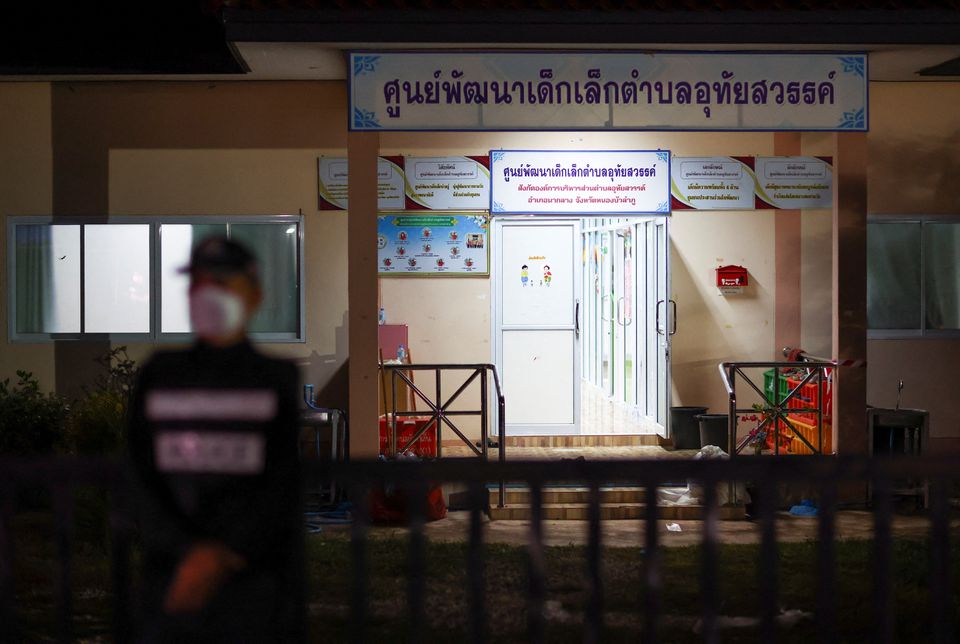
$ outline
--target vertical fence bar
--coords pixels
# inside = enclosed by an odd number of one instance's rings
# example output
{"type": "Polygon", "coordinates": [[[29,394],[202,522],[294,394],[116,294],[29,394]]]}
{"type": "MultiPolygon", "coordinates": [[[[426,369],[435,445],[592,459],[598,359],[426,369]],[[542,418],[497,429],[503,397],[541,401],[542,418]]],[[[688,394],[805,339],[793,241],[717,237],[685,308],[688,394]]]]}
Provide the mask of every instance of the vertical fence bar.
{"type": "Polygon", "coordinates": [[[738,423],[736,391],[736,368],[732,367],[728,367],[728,379],[732,393],[729,397],[728,413],[729,417],[728,423],[730,427],[728,434],[728,453],[731,457],[735,457],[738,453],[736,448],[738,441],[738,423]]]}
{"type": "Polygon", "coordinates": [[[480,380],[481,386],[481,404],[480,408],[481,416],[480,422],[481,428],[482,451],[485,462],[488,457],[489,430],[488,423],[488,376],[486,368],[482,368],[477,370],[481,376],[480,380]]]}
{"type": "Polygon", "coordinates": [[[888,473],[874,469],[875,481],[873,496],[874,514],[874,560],[873,569],[875,574],[873,607],[874,611],[874,641],[883,644],[892,644],[894,640],[894,619],[892,597],[891,532],[892,497],[891,482],[888,473]]]}
{"type": "MultiPolygon", "coordinates": [[[[506,448],[505,439],[505,405],[504,400],[498,389],[498,434],[499,450],[498,459],[500,467],[503,468],[505,464],[505,452],[506,448]]],[[[501,475],[499,482],[499,494],[498,507],[504,507],[505,497],[505,482],[501,475]]]]}
{"type": "Polygon", "coordinates": [[[426,482],[419,478],[406,487],[408,501],[407,506],[409,513],[410,529],[408,563],[408,607],[410,620],[409,643],[419,644],[425,641],[425,586],[426,564],[424,531],[427,490],[426,482]]]}
{"type": "Polygon", "coordinates": [[[657,501],[658,489],[656,482],[651,482],[646,485],[645,504],[645,550],[644,554],[645,572],[644,597],[644,624],[642,641],[646,644],[654,644],[657,640],[657,633],[661,587],[660,556],[658,546],[658,517],[659,509],[657,501]]]}
{"type": "Polygon", "coordinates": [[[121,481],[114,481],[110,493],[110,512],[109,516],[111,551],[111,574],[114,597],[113,602],[114,642],[127,642],[133,640],[133,632],[130,605],[131,577],[130,572],[131,526],[132,508],[127,495],[127,490],[121,481]]]}
{"type": "Polygon", "coordinates": [[[481,482],[470,482],[470,522],[468,564],[468,575],[470,595],[470,618],[471,640],[474,644],[482,644],[485,640],[485,584],[481,514],[483,508],[486,503],[487,489],[481,482]]]}
{"type": "Polygon", "coordinates": [[[835,537],[835,511],[837,499],[837,480],[832,473],[823,479],[820,488],[820,502],[818,510],[818,545],[816,605],[817,641],[826,644],[838,641],[836,625],[836,606],[835,537]]]}
{"type": "Polygon", "coordinates": [[[930,603],[932,608],[933,640],[936,644],[945,644],[952,641],[952,625],[950,583],[949,509],[947,495],[947,482],[940,477],[930,482],[931,542],[931,554],[930,603]]]}
{"type": "Polygon", "coordinates": [[[385,410],[386,415],[389,420],[389,431],[390,435],[388,448],[389,450],[387,456],[398,457],[397,447],[397,406],[398,402],[397,383],[397,369],[391,369],[392,397],[392,408],[389,412],[385,410]]]}
{"type": "Polygon", "coordinates": [[[529,562],[529,589],[527,621],[528,625],[528,636],[531,644],[542,644],[544,640],[544,603],[545,599],[544,558],[542,523],[542,487],[540,481],[529,481],[530,497],[530,526],[528,550],[529,562]]]}
{"type": "Polygon", "coordinates": [[[72,541],[73,507],[72,490],[66,483],[58,482],[52,486],[57,550],[58,556],[58,572],[56,586],[56,616],[58,639],[63,642],[73,642],[72,613],[72,541]]]}
{"type": "Polygon", "coordinates": [[[603,587],[601,564],[601,521],[600,488],[598,480],[592,479],[589,485],[588,514],[588,546],[587,550],[588,576],[588,590],[589,594],[586,618],[584,641],[588,644],[596,644],[601,641],[602,631],[603,587]]]}
{"type": "Polygon", "coordinates": [[[13,518],[14,512],[14,501],[17,491],[14,487],[8,483],[5,490],[0,493],[0,641],[19,641],[15,607],[14,568],[13,518]]]}
{"type": "Polygon", "coordinates": [[[351,527],[351,553],[353,577],[352,582],[350,641],[354,644],[362,644],[365,640],[365,626],[367,622],[369,566],[367,556],[367,536],[369,521],[369,488],[364,483],[358,483],[350,486],[350,495],[354,502],[354,509],[353,520],[351,527]]]}
{"type": "Polygon", "coordinates": [[[775,410],[773,421],[774,429],[774,456],[779,455],[780,437],[780,429],[781,419],[780,406],[781,402],[780,397],[780,368],[775,366],[773,370],[774,371],[773,384],[773,391],[775,410]]]}
{"type": "MultiPolygon", "coordinates": [[[[775,642],[777,637],[776,622],[778,611],[778,551],[776,539],[776,518],[777,490],[775,485],[766,484],[759,487],[759,505],[761,528],[761,545],[760,550],[759,585],[761,604],[761,620],[760,641],[767,643],[775,642]]],[[[763,480],[770,481],[773,477],[765,476],[763,480]]]]}
{"type": "Polygon", "coordinates": [[[717,482],[711,478],[704,481],[704,491],[705,489],[702,558],[702,620],[704,639],[708,644],[719,644],[719,637],[717,627],[718,599],[718,503],[716,486],[717,482]]]}

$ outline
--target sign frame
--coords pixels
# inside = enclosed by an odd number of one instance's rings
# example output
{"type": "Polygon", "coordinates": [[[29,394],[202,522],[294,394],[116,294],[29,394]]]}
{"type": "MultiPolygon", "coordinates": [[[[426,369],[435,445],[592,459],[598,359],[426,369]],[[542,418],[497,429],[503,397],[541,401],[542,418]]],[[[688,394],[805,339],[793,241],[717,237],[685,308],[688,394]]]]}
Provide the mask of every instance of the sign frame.
{"type": "Polygon", "coordinates": [[[559,150],[518,149],[514,150],[490,150],[490,201],[489,212],[490,216],[524,215],[543,216],[596,217],[611,216],[671,216],[671,162],[672,156],[670,150],[559,150]],[[506,210],[495,201],[495,187],[500,182],[494,178],[495,163],[501,162],[504,153],[530,153],[546,155],[553,154],[633,154],[637,153],[657,155],[659,162],[664,162],[666,167],[666,183],[665,200],[657,210],[635,210],[585,211],[585,209],[571,210],[506,210]]]}
{"type": "Polygon", "coordinates": [[[702,132],[869,132],[870,85],[869,80],[869,53],[865,50],[830,51],[826,50],[788,50],[780,51],[758,50],[616,50],[540,49],[508,50],[455,48],[442,50],[434,49],[405,49],[391,50],[359,49],[347,51],[348,72],[347,85],[348,98],[347,125],[349,131],[465,132],[482,131],[520,132],[539,131],[651,131],[702,132]],[[494,56],[498,55],[567,57],[592,55],[597,57],[610,56],[712,57],[716,58],[752,56],[759,60],[765,57],[794,57],[799,58],[832,57],[840,61],[844,73],[852,73],[863,79],[862,101],[852,105],[851,111],[842,111],[840,122],[833,126],[795,125],[791,124],[739,127],[734,126],[674,125],[668,123],[613,126],[608,122],[601,125],[587,125],[565,124],[554,126],[528,125],[483,125],[479,127],[467,125],[395,126],[384,125],[378,121],[379,114],[357,105],[356,77],[372,71],[382,56],[429,55],[449,57],[456,55],[494,56]]]}

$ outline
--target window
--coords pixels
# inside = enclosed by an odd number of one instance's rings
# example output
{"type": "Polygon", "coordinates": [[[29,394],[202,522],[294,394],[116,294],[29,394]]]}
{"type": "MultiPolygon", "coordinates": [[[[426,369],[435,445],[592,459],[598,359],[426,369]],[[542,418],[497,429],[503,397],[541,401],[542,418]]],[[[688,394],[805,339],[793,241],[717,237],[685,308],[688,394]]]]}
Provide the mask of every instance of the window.
{"type": "Polygon", "coordinates": [[[53,224],[41,217],[15,217],[8,220],[8,256],[10,265],[9,314],[10,341],[37,341],[91,337],[114,337],[131,341],[188,340],[190,331],[187,291],[189,279],[178,270],[188,263],[192,248],[201,240],[213,234],[226,235],[248,245],[257,256],[264,288],[263,304],[250,325],[251,338],[261,341],[303,341],[302,270],[302,216],[246,217],[137,217],[111,218],[108,223],[53,224]]]}
{"type": "Polygon", "coordinates": [[[960,219],[944,217],[919,217],[911,219],[893,218],[872,218],[867,227],[867,314],[870,337],[881,338],[960,335],[960,219]]]}

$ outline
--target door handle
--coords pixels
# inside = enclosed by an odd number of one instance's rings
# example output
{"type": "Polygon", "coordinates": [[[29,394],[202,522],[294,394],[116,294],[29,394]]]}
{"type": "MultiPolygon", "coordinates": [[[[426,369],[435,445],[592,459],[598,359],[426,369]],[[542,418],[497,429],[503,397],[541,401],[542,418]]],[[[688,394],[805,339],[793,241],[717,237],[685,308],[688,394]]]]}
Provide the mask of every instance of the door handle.
{"type": "MultiPolygon", "coordinates": [[[[631,325],[633,321],[632,316],[628,318],[625,311],[622,319],[621,326],[626,327],[631,325]]],[[[625,296],[620,298],[620,304],[625,303],[625,296]]]]}
{"type": "Polygon", "coordinates": [[[623,302],[623,297],[617,298],[616,313],[616,321],[619,326],[625,326],[621,320],[621,306],[623,302]]]}
{"type": "Polygon", "coordinates": [[[672,306],[672,315],[671,319],[672,325],[672,329],[669,334],[671,336],[675,335],[677,331],[677,306],[675,300],[669,300],[672,306]]]}
{"type": "Polygon", "coordinates": [[[580,338],[580,320],[579,315],[580,305],[580,301],[578,298],[575,302],[574,322],[575,330],[575,338],[578,339],[580,338]]]}
{"type": "Polygon", "coordinates": [[[656,304],[655,309],[655,327],[657,335],[664,335],[664,330],[661,330],[661,315],[660,317],[661,306],[664,302],[663,300],[659,300],[656,304]]]}

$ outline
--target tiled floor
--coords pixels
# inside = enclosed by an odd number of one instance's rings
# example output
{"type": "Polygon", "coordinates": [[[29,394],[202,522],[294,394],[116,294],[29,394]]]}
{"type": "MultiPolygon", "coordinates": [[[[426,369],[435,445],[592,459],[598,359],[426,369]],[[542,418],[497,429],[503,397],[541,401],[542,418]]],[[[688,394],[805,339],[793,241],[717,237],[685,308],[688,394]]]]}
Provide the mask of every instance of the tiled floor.
{"type": "Polygon", "coordinates": [[[655,424],[641,417],[623,403],[616,403],[605,396],[600,389],[585,382],[581,382],[581,423],[580,428],[581,434],[592,435],[598,434],[605,435],[617,434],[656,435],[657,428],[655,424]]]}

